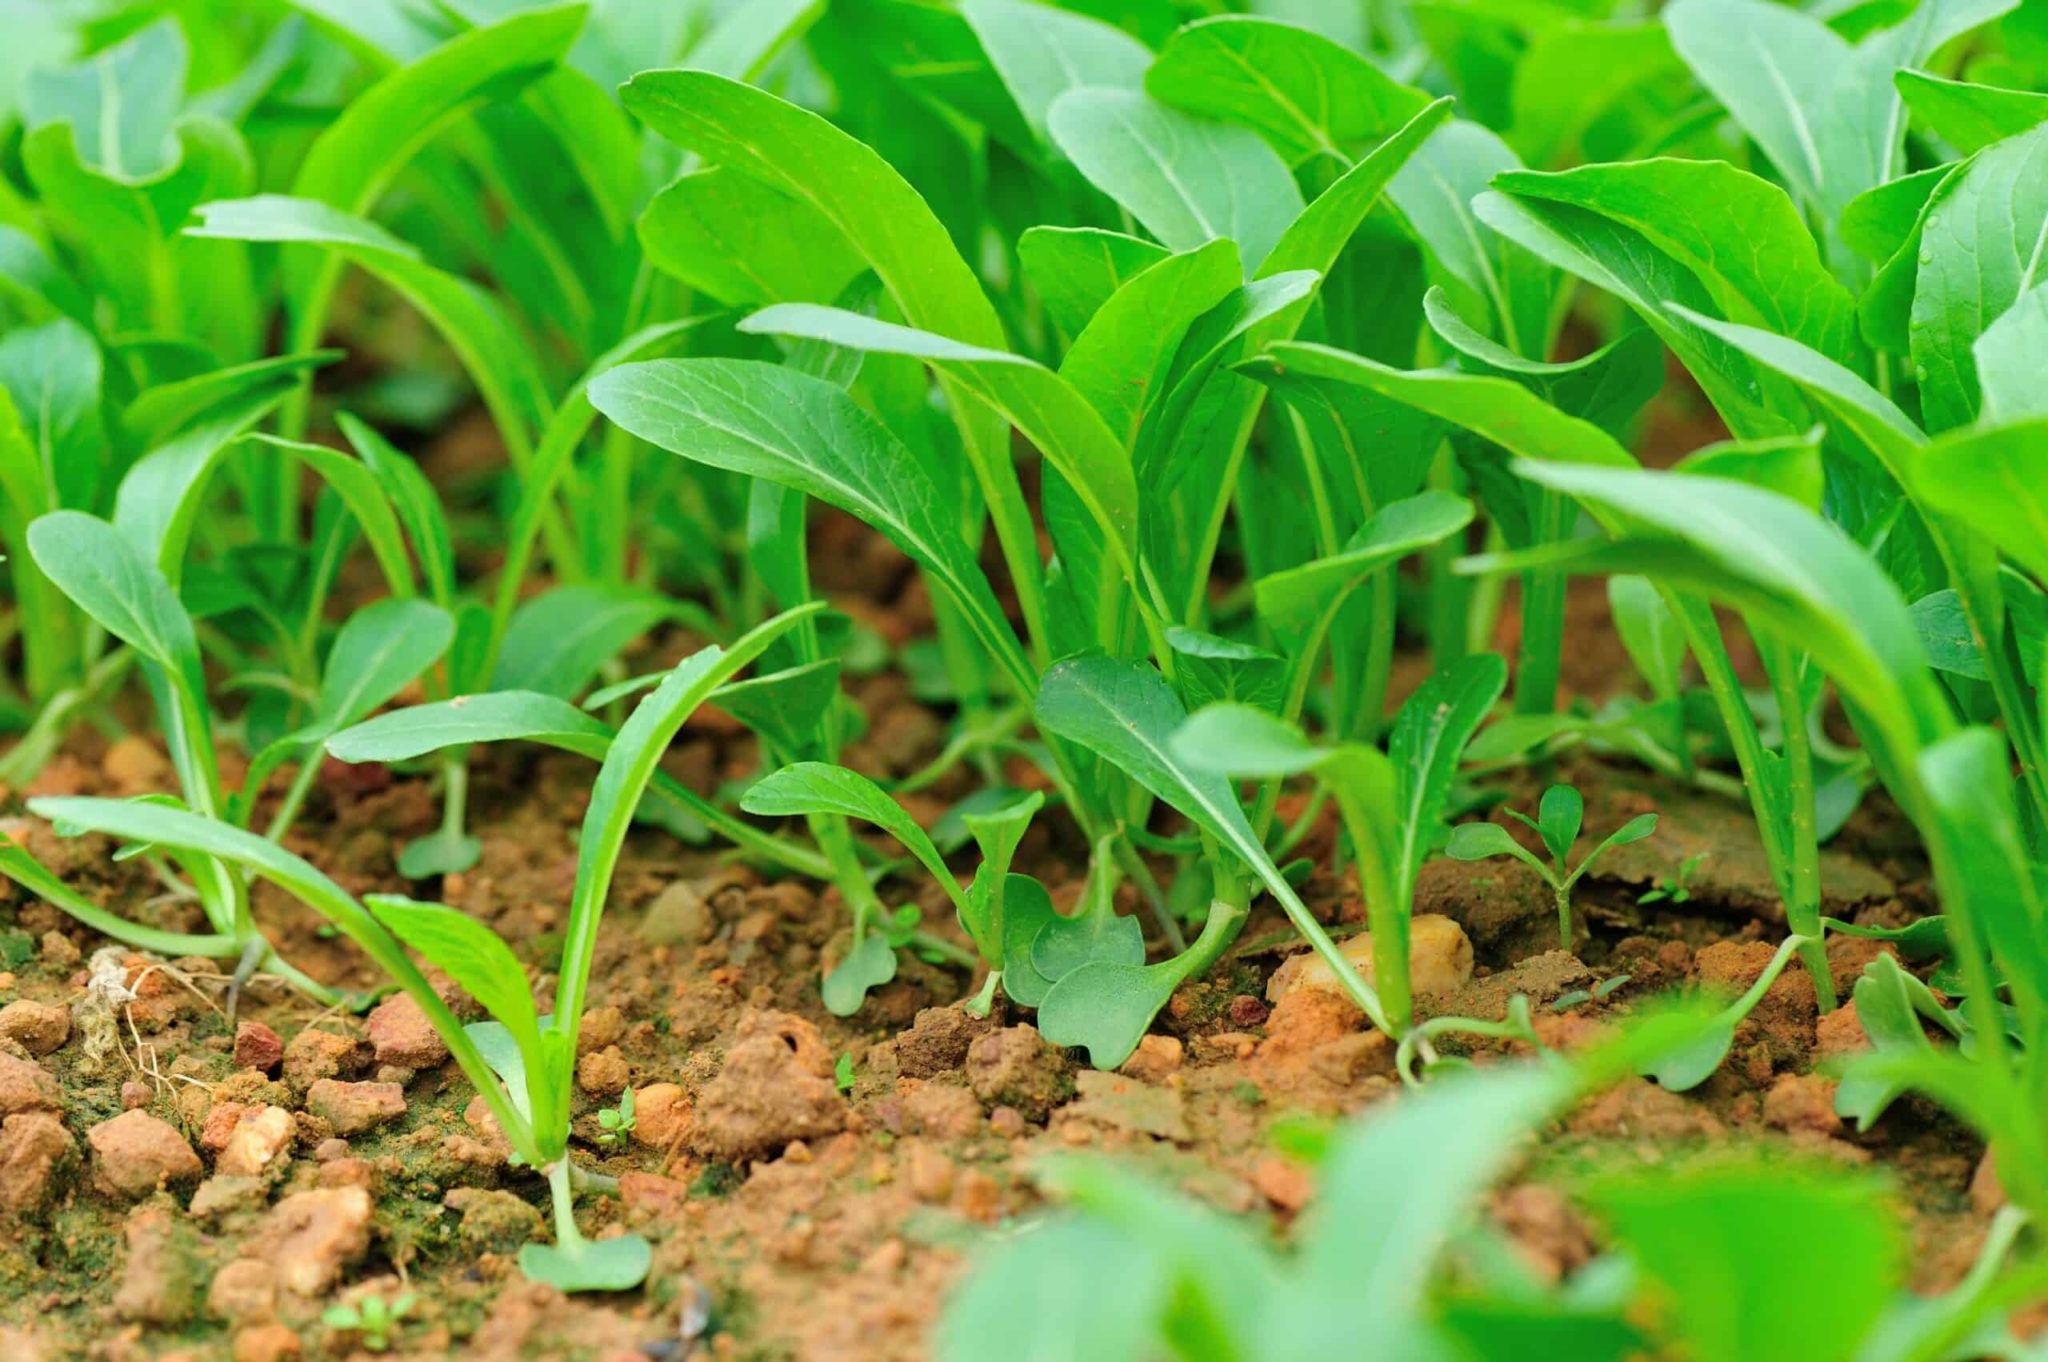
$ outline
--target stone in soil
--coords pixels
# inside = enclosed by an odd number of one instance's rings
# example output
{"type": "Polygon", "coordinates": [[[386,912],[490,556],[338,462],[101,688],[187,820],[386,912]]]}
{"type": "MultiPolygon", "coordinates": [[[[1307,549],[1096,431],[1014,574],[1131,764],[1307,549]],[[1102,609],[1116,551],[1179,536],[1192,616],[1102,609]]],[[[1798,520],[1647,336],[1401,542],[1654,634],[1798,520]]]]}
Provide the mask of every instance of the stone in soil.
{"type": "Polygon", "coordinates": [[[48,1055],[63,1045],[70,1034],[70,1018],[68,1010],[61,1006],[24,999],[19,999],[0,1007],[0,1037],[16,1041],[33,1056],[48,1055]]]}
{"type": "Polygon", "coordinates": [[[512,1192],[468,1187],[452,1189],[443,1199],[443,1205],[460,1216],[459,1236],[464,1247],[475,1252],[515,1253],[521,1245],[540,1239],[545,1224],[538,1210],[512,1192]]]}
{"type": "Polygon", "coordinates": [[[278,1106],[266,1105],[240,1114],[216,1161],[216,1172],[231,1177],[259,1177],[274,1166],[279,1167],[296,1133],[296,1123],[291,1113],[278,1106]]]}
{"type": "Polygon", "coordinates": [[[666,1151],[674,1148],[690,1130],[693,1118],[692,1108],[683,1089],[675,1083],[661,1082],[635,1089],[635,1122],[632,1135],[635,1142],[652,1149],[666,1151]]]}
{"type": "Polygon", "coordinates": [[[277,1284],[285,1292],[312,1299],[323,1295],[336,1283],[343,1269],[363,1256],[369,1247],[372,1203],[369,1193],[359,1186],[314,1189],[289,1196],[276,1205],[244,1248],[245,1256],[259,1257],[273,1267],[277,1284]]]}
{"type": "Polygon", "coordinates": [[[215,1317],[228,1322],[267,1319],[275,1312],[277,1289],[276,1271],[270,1262],[255,1258],[238,1258],[223,1265],[215,1274],[207,1292],[207,1310],[215,1317]]]}
{"type": "Polygon", "coordinates": [[[1010,1106],[1034,1121],[1043,1121],[1053,1108],[1068,1098],[1074,1090],[1072,1067],[1064,1052],[1043,1039],[1033,1026],[1023,1024],[986,1033],[971,1044],[965,1065],[975,1095],[988,1107],[1010,1106]]]}
{"type": "Polygon", "coordinates": [[[131,1110],[91,1128],[86,1137],[93,1154],[94,1181],[97,1188],[108,1195],[138,1199],[165,1186],[197,1182],[205,1171],[197,1155],[178,1129],[145,1111],[131,1110]]]}
{"type": "MultiPolygon", "coordinates": [[[[1410,984],[1415,995],[1448,994],[1464,986],[1473,977],[1473,947],[1463,928],[1450,918],[1439,915],[1419,915],[1410,924],[1410,984]]],[[[1307,988],[1342,994],[1343,986],[1334,970],[1320,955],[1306,951],[1290,958],[1277,969],[1267,984],[1267,1001],[1277,1004],[1295,990],[1307,988]]],[[[1356,934],[1339,943],[1339,952],[1368,983],[1374,980],[1373,944],[1370,932],[1356,934]]]]}
{"type": "Polygon", "coordinates": [[[200,1270],[196,1255],[196,1236],[165,1207],[154,1205],[139,1208],[129,1216],[125,1229],[126,1255],[120,1283],[112,1305],[119,1318],[163,1328],[182,1326],[196,1314],[199,1296],[200,1270]]]}
{"type": "Polygon", "coordinates": [[[444,1062],[450,1055],[446,1045],[417,1002],[409,994],[399,993],[387,998],[370,1013],[366,1023],[367,1036],[377,1064],[415,1070],[430,1068],[444,1062]]]}
{"type": "Polygon", "coordinates": [[[274,1075],[284,1059],[284,1045],[274,1030],[259,1021],[243,1021],[238,1025],[233,1052],[234,1061],[238,1068],[255,1070],[266,1075],[274,1075]]]}
{"type": "Polygon", "coordinates": [[[368,1044],[358,1039],[332,1032],[308,1028],[293,1037],[284,1052],[283,1067],[285,1080],[295,1092],[304,1093],[318,1080],[351,1077],[362,1072],[370,1062],[373,1052],[368,1044]]]}
{"type": "MultiPolygon", "coordinates": [[[[925,1079],[962,1068],[972,1042],[992,1029],[989,1019],[969,1016],[959,1005],[920,1009],[911,1028],[875,1048],[893,1058],[897,1073],[905,1077],[925,1079]]],[[[880,1056],[871,1056],[871,1064],[880,1056]]]]}
{"type": "Polygon", "coordinates": [[[306,1095],[306,1110],[328,1121],[337,1134],[345,1136],[360,1134],[402,1117],[407,1109],[402,1087],[395,1083],[365,1082],[342,1082],[332,1079],[320,1079],[310,1085],[306,1095]]]}
{"type": "Polygon", "coordinates": [[[32,1060],[0,1049],[0,1117],[31,1111],[62,1112],[61,1090],[54,1077],[32,1060]]]}
{"type": "Polygon", "coordinates": [[[849,1109],[834,1080],[834,1056],[808,1021],[787,1013],[749,1010],[740,1017],[736,1039],[718,1076],[702,1089],[689,1139],[699,1154],[728,1161],[771,1154],[792,1141],[821,1138],[844,1130],[849,1109]]]}
{"type": "Polygon", "coordinates": [[[62,1187],[65,1172],[76,1154],[76,1142],[56,1115],[38,1110],[9,1115],[0,1124],[0,1212],[13,1217],[37,1213],[49,1205],[62,1187]]]}

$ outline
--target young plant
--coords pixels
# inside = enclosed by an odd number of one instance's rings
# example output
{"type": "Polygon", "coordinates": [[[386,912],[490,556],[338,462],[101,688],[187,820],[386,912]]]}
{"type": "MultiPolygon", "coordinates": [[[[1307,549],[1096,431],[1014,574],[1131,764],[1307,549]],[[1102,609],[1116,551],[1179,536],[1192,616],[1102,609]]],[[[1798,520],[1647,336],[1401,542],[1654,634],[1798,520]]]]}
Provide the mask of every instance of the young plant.
{"type": "Polygon", "coordinates": [[[1552,785],[1542,797],[1535,820],[1511,808],[1507,812],[1537,833],[1550,858],[1547,863],[1527,850],[1503,826],[1488,822],[1462,824],[1454,828],[1445,850],[1454,859],[1472,861],[1508,854],[1530,866],[1552,889],[1558,915],[1560,948],[1569,951],[1573,941],[1571,890],[1604,851],[1644,839],[1655,831],[1658,819],[1655,813],[1638,815],[1587,852],[1575,868],[1568,868],[1569,855],[1581,832],[1584,812],[1583,798],[1574,786],[1552,785]]]}
{"type": "Polygon", "coordinates": [[[569,1151],[577,1042],[603,908],[633,814],[663,754],[685,721],[716,690],[818,606],[777,615],[725,649],[710,646],[682,662],[636,707],[604,756],[578,842],[577,868],[551,1016],[538,1016],[524,968],[509,946],[486,927],[448,907],[378,894],[359,902],[306,862],[258,836],[201,814],[152,803],[80,798],[32,800],[35,812],[66,825],[202,855],[277,883],[344,932],[414,999],[487,1104],[516,1156],[546,1176],[554,1208],[555,1244],[527,1244],[518,1256],[523,1273],[569,1291],[629,1289],[644,1280],[652,1255],[647,1241],[635,1235],[587,1241],[576,1227],[573,1200],[576,1181],[569,1151]],[[484,1008],[490,1020],[463,1026],[406,953],[407,945],[463,987],[484,1008]]]}
{"type": "Polygon", "coordinates": [[[601,1130],[596,1138],[599,1144],[609,1147],[622,1143],[636,1127],[634,1090],[629,1086],[623,1092],[616,1106],[602,1109],[596,1115],[601,1130]]]}
{"type": "Polygon", "coordinates": [[[374,1353],[382,1353],[390,1348],[401,1324],[417,1302],[417,1293],[406,1290],[388,1299],[380,1295],[369,1295],[355,1301],[329,1306],[321,1315],[322,1322],[332,1329],[354,1334],[362,1347],[374,1353]]]}

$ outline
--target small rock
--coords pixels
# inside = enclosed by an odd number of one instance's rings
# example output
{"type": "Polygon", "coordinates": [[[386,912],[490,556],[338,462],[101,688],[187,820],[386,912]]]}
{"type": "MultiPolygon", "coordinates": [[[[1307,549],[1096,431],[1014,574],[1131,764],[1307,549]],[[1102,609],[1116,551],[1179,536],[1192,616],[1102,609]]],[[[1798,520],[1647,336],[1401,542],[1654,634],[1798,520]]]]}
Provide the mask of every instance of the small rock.
{"type": "Polygon", "coordinates": [[[687,1133],[692,1123],[692,1109],[682,1088],[674,1083],[660,1082],[635,1089],[635,1122],[632,1136],[636,1142],[648,1148],[665,1151],[674,1148],[687,1133]]]}
{"type": "Polygon", "coordinates": [[[1033,1026],[1023,1024],[987,1033],[973,1042],[965,1064],[972,1090],[986,1106],[1013,1106],[1030,1120],[1040,1121],[1073,1091],[1071,1067],[1064,1053],[1044,1040],[1033,1026]]]}
{"type": "Polygon", "coordinates": [[[1226,1009],[1227,1018],[1233,1029],[1244,1030],[1265,1024],[1270,1014],[1268,1006],[1257,997],[1250,994],[1239,994],[1232,998],[1226,1009]]]}
{"type": "Polygon", "coordinates": [[[39,943],[41,960],[50,968],[60,970],[67,969],[79,963],[83,957],[78,947],[63,931],[52,929],[43,933],[39,943]]]}
{"type": "Polygon", "coordinates": [[[1021,1112],[1010,1106],[998,1106],[989,1114],[989,1125],[993,1133],[1005,1138],[1014,1139],[1025,1133],[1027,1125],[1021,1112]]]}
{"type": "Polygon", "coordinates": [[[301,1341],[293,1330],[280,1322],[270,1321],[246,1327],[235,1334],[232,1346],[232,1362],[293,1362],[303,1354],[301,1341]]]}
{"type": "Polygon", "coordinates": [[[216,1099],[205,1112],[199,1139],[199,1146],[202,1152],[216,1158],[223,1151],[242,1117],[253,1110],[251,1106],[237,1101],[216,1099]]]}
{"type": "Polygon", "coordinates": [[[403,1090],[397,1084],[370,1082],[343,1082],[332,1079],[320,1079],[311,1084],[306,1095],[306,1109],[329,1122],[337,1134],[348,1136],[359,1134],[404,1116],[407,1108],[403,1090]]]}
{"type": "Polygon", "coordinates": [[[1840,1061],[1868,1049],[1871,1043],[1860,1022],[1854,1001],[1850,1000],[1820,1017],[1817,1024],[1813,1063],[1818,1066],[1840,1061]]]}
{"type": "Polygon", "coordinates": [[[279,1167],[296,1133],[296,1122],[290,1112],[278,1106],[268,1105],[242,1114],[216,1161],[217,1172],[232,1177],[259,1177],[275,1165],[279,1167]]]}
{"type": "Polygon", "coordinates": [[[511,1192],[468,1187],[452,1189],[443,1199],[443,1205],[461,1216],[459,1235],[464,1246],[475,1252],[515,1253],[523,1245],[541,1238],[545,1224],[539,1211],[511,1192]]]}
{"type": "Polygon", "coordinates": [[[793,1140],[821,1138],[844,1130],[849,1109],[834,1080],[834,1057],[809,1022],[788,1013],[749,1010],[740,1017],[737,1037],[718,1076],[703,1088],[689,1139],[698,1152],[715,1158],[732,1159],[776,1151],[793,1140]]]}
{"type": "Polygon", "coordinates": [[[141,1208],[131,1215],[125,1227],[126,1255],[121,1282],[113,1301],[114,1313],[124,1320],[168,1328],[183,1325],[195,1315],[200,1287],[195,1238],[165,1207],[155,1205],[141,1208]]]}
{"type": "MultiPolygon", "coordinates": [[[[1410,924],[1410,984],[1415,995],[1451,993],[1472,979],[1473,947],[1462,926],[1446,916],[1428,914],[1416,916],[1410,924]]],[[[1330,966],[1317,953],[1305,952],[1290,958],[1277,969],[1267,984],[1267,1002],[1277,1004],[1294,991],[1306,988],[1344,994],[1343,986],[1330,966]]],[[[1370,932],[1353,935],[1337,945],[1340,952],[1368,982],[1374,982],[1373,945],[1370,932]]]]}
{"type": "Polygon", "coordinates": [[[213,1316],[228,1322],[268,1319],[275,1311],[277,1288],[275,1270],[269,1262],[254,1258],[241,1258],[229,1262],[216,1273],[208,1290],[207,1307],[213,1316]]]}
{"type": "Polygon", "coordinates": [[[333,1032],[308,1028],[297,1034],[286,1047],[282,1061],[284,1078],[294,1092],[303,1093],[315,1082],[322,1079],[349,1077],[360,1073],[369,1063],[372,1052],[366,1042],[333,1032]]]}
{"type": "Polygon", "coordinates": [[[581,1019],[578,1031],[578,1055],[582,1056],[617,1045],[625,1037],[626,1021],[622,1010],[613,1004],[586,1010],[581,1019]]]}
{"type": "Polygon", "coordinates": [[[615,1045],[583,1055],[577,1066],[577,1082],[580,1089],[589,1095],[608,1098],[616,1095],[625,1089],[631,1080],[631,1067],[615,1045]]]}
{"type": "Polygon", "coordinates": [[[24,999],[19,999],[0,1007],[0,1037],[16,1041],[33,1056],[44,1056],[61,1047],[70,1034],[70,1016],[68,1010],[61,1006],[24,999]]]}
{"type": "Polygon", "coordinates": [[[415,1070],[433,1067],[448,1059],[449,1049],[420,1006],[410,995],[402,992],[388,997],[371,1012],[366,1023],[366,1031],[377,1063],[415,1070]]]}
{"type": "Polygon", "coordinates": [[[1182,1041],[1175,1037],[1153,1034],[1148,1034],[1141,1039],[1135,1052],[1121,1067],[1121,1072],[1146,1083],[1157,1084],[1163,1083],[1182,1068],[1185,1048],[1182,1041]]]}
{"type": "Polygon", "coordinates": [[[378,1182],[378,1170],[376,1165],[365,1159],[353,1157],[344,1157],[322,1164],[319,1169],[319,1179],[321,1186],[330,1188],[355,1187],[374,1193],[378,1182]]]}
{"type": "Polygon", "coordinates": [[[95,1185],[106,1194],[133,1198],[144,1196],[163,1186],[198,1181],[204,1174],[203,1166],[184,1136],[168,1123],[143,1111],[129,1111],[93,1127],[86,1136],[93,1153],[95,1185]]]}
{"type": "Polygon", "coordinates": [[[198,1220],[216,1219],[243,1211],[260,1210],[267,1200],[269,1184],[265,1179],[247,1176],[215,1175],[202,1182],[193,1194],[188,1210],[189,1215],[198,1220]]]}
{"type": "Polygon", "coordinates": [[[638,927],[638,936],[651,945],[684,945],[700,943],[708,938],[712,921],[710,904],[691,881],[676,881],[667,886],[650,904],[638,927]]]}
{"type": "Polygon", "coordinates": [[[76,1153],[76,1142],[55,1114],[34,1110],[8,1116],[0,1126],[0,1212],[17,1217],[38,1212],[50,1204],[61,1185],[63,1173],[76,1153]]]}
{"type": "Polygon", "coordinates": [[[1763,1099],[1763,1117],[1767,1124],[1790,1133],[1807,1132],[1832,1137],[1841,1132],[1843,1125],[1834,1108],[1836,1081],[1819,1075],[1805,1074],[1787,1074],[1778,1078],[1763,1099]]]}
{"type": "Polygon", "coordinates": [[[140,1080],[130,1079],[122,1083],[119,1091],[120,1101],[124,1110],[135,1110],[144,1108],[150,1105],[154,1097],[153,1091],[149,1084],[140,1080]]]}
{"type": "Polygon", "coordinates": [[[61,1091],[55,1079],[36,1062],[0,1049],[0,1118],[28,1111],[62,1112],[61,1091]]]}
{"type": "Polygon", "coordinates": [[[238,1025],[233,1052],[234,1062],[238,1068],[252,1069],[267,1075],[274,1075],[282,1063],[285,1051],[283,1043],[274,1030],[261,1022],[244,1020],[238,1025]]]}
{"type": "Polygon", "coordinates": [[[921,1009],[916,1015],[913,1025],[887,1044],[896,1058],[898,1071],[904,1077],[927,1079],[962,1068],[973,1041],[993,1029],[988,1019],[969,1016],[959,1005],[921,1009]]]}
{"type": "Polygon", "coordinates": [[[314,1299],[328,1292],[346,1266],[360,1258],[368,1249],[373,1200],[364,1188],[351,1186],[300,1192],[284,1199],[271,1211],[244,1252],[251,1250],[274,1267],[278,1285],[288,1293],[314,1299]]]}
{"type": "Polygon", "coordinates": [[[929,1204],[942,1204],[951,1196],[955,1179],[954,1161],[936,1147],[922,1140],[906,1141],[905,1153],[906,1181],[914,1197],[929,1204]]]}

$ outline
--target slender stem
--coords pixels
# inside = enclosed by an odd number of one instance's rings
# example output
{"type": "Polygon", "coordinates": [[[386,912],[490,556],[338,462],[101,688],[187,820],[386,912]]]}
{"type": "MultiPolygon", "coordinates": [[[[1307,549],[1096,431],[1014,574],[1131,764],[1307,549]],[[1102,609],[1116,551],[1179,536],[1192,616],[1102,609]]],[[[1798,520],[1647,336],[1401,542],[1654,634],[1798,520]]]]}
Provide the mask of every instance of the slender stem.
{"type": "Polygon", "coordinates": [[[1810,940],[1799,952],[1813,980],[1820,1012],[1832,1012],[1837,1000],[1826,953],[1821,916],[1816,794],[1807,707],[1798,679],[1800,660],[1795,652],[1773,638],[1757,637],[1779,708],[1788,797],[1789,843],[1788,889],[1785,910],[1789,930],[1810,940]]]}
{"type": "Polygon", "coordinates": [[[1562,950],[1570,953],[1573,943],[1573,929],[1571,895],[1571,885],[1569,881],[1553,878],[1552,883],[1558,919],[1560,944],[1562,950]]]}
{"type": "MultiPolygon", "coordinates": [[[[1513,710],[1520,715],[1547,715],[1556,709],[1561,669],[1567,578],[1563,568],[1551,567],[1528,571],[1522,578],[1521,633],[1513,710]]],[[[1576,506],[1565,495],[1547,490],[1537,494],[1538,543],[1559,543],[1565,536],[1569,509],[1576,506]]]]}
{"type": "Polygon", "coordinates": [[[949,963],[970,971],[980,968],[983,963],[979,956],[925,930],[919,929],[910,933],[909,942],[912,948],[920,952],[939,957],[949,963]]]}
{"type": "Polygon", "coordinates": [[[969,1015],[985,1019],[989,1015],[1001,977],[1001,970],[992,970],[987,974],[978,993],[963,1005],[963,1010],[969,1015]]]}
{"type": "Polygon", "coordinates": [[[266,839],[275,842],[280,841],[295,820],[320,768],[319,752],[316,748],[303,758],[282,803],[265,832],[266,839]]]}
{"type": "Polygon", "coordinates": [[[548,1165],[546,1170],[550,1189],[557,1244],[557,1248],[574,1249],[582,1247],[586,1241],[575,1223],[570,1163],[566,1155],[548,1165]]]}

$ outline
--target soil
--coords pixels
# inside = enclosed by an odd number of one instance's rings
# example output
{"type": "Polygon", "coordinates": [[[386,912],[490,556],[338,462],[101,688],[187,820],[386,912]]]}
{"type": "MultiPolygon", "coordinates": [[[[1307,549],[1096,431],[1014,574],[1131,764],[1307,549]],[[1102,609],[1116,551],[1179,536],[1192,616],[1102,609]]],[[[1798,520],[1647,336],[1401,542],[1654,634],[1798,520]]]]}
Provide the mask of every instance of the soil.
{"type": "MultiPolygon", "coordinates": [[[[511,1166],[487,1115],[412,1006],[400,999],[353,1017],[257,981],[230,1021],[218,965],[153,961],[114,948],[17,889],[0,909],[0,1357],[350,1357],[366,1340],[320,1319],[328,1304],[415,1293],[391,1345],[400,1357],[914,1359],[975,1244],[1040,1207],[1031,1166],[1045,1150],[1114,1150],[1215,1204],[1285,1225],[1310,1201],[1311,1179],[1267,1141],[1276,1119],[1343,1115],[1400,1097],[1391,1047],[1348,1003],[1307,988],[1267,1002],[1268,979],[1300,947],[1277,910],[1262,906],[1221,965],[1182,990],[1120,1073],[1094,1073],[1039,1038],[1026,1015],[966,1016],[967,975],[913,959],[850,1020],[824,1011],[816,979],[847,942],[837,893],[755,872],[643,828],[630,838],[600,942],[578,1073],[580,1157],[620,1181],[620,1197],[585,1202],[585,1228],[638,1230],[656,1243],[649,1286],[619,1297],[570,1299],[521,1278],[512,1255],[545,1227],[546,1191],[532,1171],[511,1166]],[[638,1112],[631,1138],[606,1147],[595,1115],[631,1084],[638,1112]]],[[[1503,778],[1511,801],[1527,808],[1552,777],[1586,791],[1589,838],[1654,808],[1658,833],[1609,857],[1579,895],[1580,938],[1562,952],[1548,891],[1514,861],[1429,864],[1417,907],[1462,923],[1477,957],[1471,982],[1426,1011],[1499,1019],[1516,993],[1529,995],[1547,1043],[1570,1048],[1649,996],[1689,985],[1740,990],[1769,958],[1783,924],[1746,808],[1627,768],[1587,759],[1503,778]],[[1684,902],[1639,902],[1696,856],[1684,902]]],[[[1890,1174],[1915,1242],[1914,1285],[1936,1290],[1962,1275],[1999,1200],[1976,1139],[1927,1105],[1904,1101],[1869,1135],[1842,1128],[1824,1063],[1862,1043],[1851,1006],[1819,1016],[1810,981],[1794,970],[1779,979],[1712,1080],[1682,1097],[1637,1080],[1586,1105],[1550,1134],[1486,1208],[1544,1277],[1560,1277],[1594,1254],[1599,1231],[1573,1208],[1574,1180],[1597,1162],[1670,1160],[1738,1138],[1890,1174]]],[[[534,969],[545,1011],[592,768],[574,757],[506,747],[476,752],[471,828],[485,847],[475,870],[423,888],[398,879],[393,855],[439,816],[427,778],[330,763],[292,843],[347,888],[436,895],[496,928],[534,969]]],[[[1829,912],[1894,925],[1928,910],[1927,872],[1901,819],[1873,798],[1826,852],[1829,912]]],[[[828,519],[819,531],[824,588],[894,641],[929,628],[921,588],[887,547],[828,519]]],[[[191,928],[196,913],[98,840],[63,841],[33,822],[20,830],[34,852],[89,895],[138,920],[191,928]]],[[[947,722],[887,672],[850,683],[870,722],[849,762],[877,776],[902,775],[937,754],[947,722]]],[[[144,742],[80,740],[30,792],[137,792],[168,780],[161,754],[144,742]]],[[[266,887],[257,909],[289,958],[327,982],[365,989],[378,983],[352,950],[266,887]]],[[[710,712],[687,727],[667,767],[706,793],[752,768],[751,740],[710,712]]],[[[1598,593],[1574,592],[1570,689],[1596,697],[1625,675],[1598,593]]],[[[1333,826],[1312,832],[1306,901],[1340,933],[1363,923],[1355,883],[1328,873],[1333,826]]],[[[1047,818],[1016,859],[1070,902],[1087,850],[1047,818]]],[[[1830,951],[1843,992],[1880,945],[1838,937],[1830,951]]],[[[905,803],[927,821],[969,787],[959,774],[905,803]]],[[[942,896],[918,890],[933,930],[952,931],[942,896]]]]}

